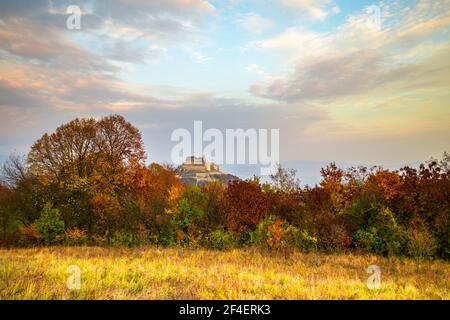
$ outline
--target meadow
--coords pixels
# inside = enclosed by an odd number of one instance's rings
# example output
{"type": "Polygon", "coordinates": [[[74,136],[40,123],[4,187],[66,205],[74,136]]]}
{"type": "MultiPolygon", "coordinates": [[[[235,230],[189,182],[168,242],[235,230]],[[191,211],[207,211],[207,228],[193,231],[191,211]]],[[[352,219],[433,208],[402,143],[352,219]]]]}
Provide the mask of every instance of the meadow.
{"type": "Polygon", "coordinates": [[[56,246],[24,249],[0,249],[0,299],[228,299],[449,299],[449,263],[442,260],[417,260],[395,257],[389,258],[372,255],[309,253],[292,252],[288,255],[255,249],[235,249],[222,251],[199,249],[145,247],[129,248],[83,247],[60,247],[56,246]],[[367,270],[369,265],[379,265],[381,273],[379,289],[368,289],[367,284],[368,275],[367,270]],[[77,266],[81,272],[80,289],[68,289],[67,280],[74,274],[71,265],[77,266]]]}

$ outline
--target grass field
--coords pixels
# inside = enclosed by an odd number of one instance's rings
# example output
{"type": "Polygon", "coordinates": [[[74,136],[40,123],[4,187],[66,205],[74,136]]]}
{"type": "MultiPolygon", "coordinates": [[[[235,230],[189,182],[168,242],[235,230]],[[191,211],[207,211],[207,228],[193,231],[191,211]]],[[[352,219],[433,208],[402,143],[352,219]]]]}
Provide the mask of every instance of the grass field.
{"type": "Polygon", "coordinates": [[[405,259],[345,254],[337,255],[292,253],[290,257],[251,250],[238,249],[230,251],[221,251],[145,248],[54,247],[46,248],[0,250],[0,299],[7,299],[449,299],[449,263],[444,261],[421,262],[405,259]],[[368,279],[367,266],[376,264],[381,269],[381,285],[379,289],[368,289],[366,284],[368,279]],[[69,290],[66,283],[68,278],[74,274],[69,265],[77,265],[81,273],[80,289],[69,290]]]}

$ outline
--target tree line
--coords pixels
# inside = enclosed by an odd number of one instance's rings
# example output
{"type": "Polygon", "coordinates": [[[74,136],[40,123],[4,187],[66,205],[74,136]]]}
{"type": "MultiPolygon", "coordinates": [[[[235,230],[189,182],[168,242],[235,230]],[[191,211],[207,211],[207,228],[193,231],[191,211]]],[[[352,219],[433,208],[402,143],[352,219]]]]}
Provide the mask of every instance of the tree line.
{"type": "Polygon", "coordinates": [[[280,167],[267,184],[256,178],[234,181],[228,185],[213,182],[201,187],[183,185],[178,177],[176,168],[157,164],[145,165],[146,156],[140,131],[118,114],[98,119],[76,119],[60,126],[52,134],[45,134],[33,144],[27,156],[12,155],[3,164],[0,185],[0,243],[5,246],[72,245],[147,245],[204,247],[218,249],[253,246],[271,250],[299,249],[306,252],[311,251],[338,252],[349,251],[421,258],[448,258],[450,253],[449,241],[450,237],[449,211],[450,187],[449,154],[445,153],[441,160],[431,160],[417,168],[406,167],[393,171],[377,167],[362,167],[343,169],[332,163],[321,170],[322,181],[314,186],[301,187],[294,170],[280,167]]]}

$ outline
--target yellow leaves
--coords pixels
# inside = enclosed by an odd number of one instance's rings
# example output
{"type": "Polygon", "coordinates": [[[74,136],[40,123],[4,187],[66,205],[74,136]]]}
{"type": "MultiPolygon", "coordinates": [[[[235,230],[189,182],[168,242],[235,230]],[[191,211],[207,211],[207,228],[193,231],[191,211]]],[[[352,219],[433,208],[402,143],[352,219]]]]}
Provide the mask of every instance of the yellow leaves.
{"type": "Polygon", "coordinates": [[[183,186],[181,185],[172,185],[169,190],[168,201],[169,207],[173,207],[177,205],[182,194],[184,190],[183,186]]]}
{"type": "Polygon", "coordinates": [[[19,228],[20,233],[22,238],[25,243],[33,243],[37,241],[39,234],[35,224],[31,224],[27,226],[23,226],[19,228]]]}
{"type": "Polygon", "coordinates": [[[108,224],[113,223],[120,223],[121,205],[116,197],[105,194],[95,194],[91,200],[92,210],[97,222],[97,227],[102,227],[108,224]]]}
{"type": "Polygon", "coordinates": [[[60,181],[60,187],[65,189],[67,192],[82,191],[87,191],[89,186],[89,183],[87,178],[80,177],[76,175],[71,175],[71,177],[64,181],[60,181]]]}
{"type": "Polygon", "coordinates": [[[330,201],[332,206],[337,214],[341,214],[345,212],[345,198],[343,192],[333,191],[330,196],[330,201]]]}
{"type": "Polygon", "coordinates": [[[76,228],[68,230],[66,232],[67,243],[70,245],[79,245],[86,244],[87,242],[87,232],[84,230],[76,228]]]}
{"type": "Polygon", "coordinates": [[[388,201],[393,199],[397,197],[401,194],[402,185],[401,178],[397,172],[393,172],[385,170],[377,172],[369,178],[369,181],[375,184],[378,190],[383,194],[384,198],[388,201]]]}
{"type": "Polygon", "coordinates": [[[267,243],[270,249],[278,249],[283,246],[284,239],[287,234],[287,229],[286,231],[283,227],[283,222],[278,216],[275,220],[274,224],[268,226],[268,230],[269,236],[267,239],[267,243]]]}

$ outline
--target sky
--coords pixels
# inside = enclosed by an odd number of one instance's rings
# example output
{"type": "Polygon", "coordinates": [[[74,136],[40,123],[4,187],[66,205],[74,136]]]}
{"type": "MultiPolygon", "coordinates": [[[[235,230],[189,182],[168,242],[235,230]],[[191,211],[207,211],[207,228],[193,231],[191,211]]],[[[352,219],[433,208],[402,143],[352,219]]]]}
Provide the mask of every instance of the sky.
{"type": "Polygon", "coordinates": [[[175,143],[169,139],[176,128],[192,130],[194,120],[202,120],[204,128],[259,128],[280,130],[280,161],[302,170],[302,164],[318,173],[315,165],[333,161],[346,164],[400,166],[439,157],[450,148],[450,0],[385,1],[321,0],[233,0],[217,1],[195,0],[21,1],[0,0],[0,159],[13,152],[26,154],[33,142],[46,132],[52,132],[61,124],[77,117],[100,117],[113,113],[119,113],[141,130],[149,162],[171,162],[170,153],[175,143]],[[67,7],[77,5],[81,9],[80,29],[67,28],[67,7]]]}

